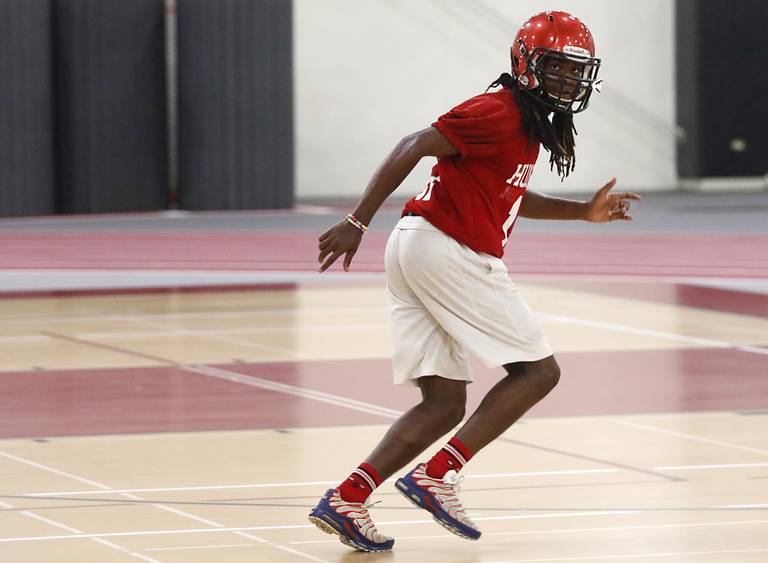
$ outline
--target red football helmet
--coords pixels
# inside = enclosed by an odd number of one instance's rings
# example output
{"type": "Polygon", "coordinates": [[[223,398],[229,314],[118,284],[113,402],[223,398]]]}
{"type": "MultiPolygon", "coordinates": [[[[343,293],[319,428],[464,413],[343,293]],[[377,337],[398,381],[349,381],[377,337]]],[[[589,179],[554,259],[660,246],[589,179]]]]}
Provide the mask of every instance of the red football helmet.
{"type": "Polygon", "coordinates": [[[560,112],[577,113],[586,109],[593,89],[599,91],[601,82],[596,80],[601,60],[595,57],[594,39],[587,26],[577,18],[565,12],[557,11],[547,11],[533,16],[518,31],[511,49],[512,70],[519,88],[531,93],[548,108],[560,112]],[[558,62],[571,72],[560,72],[558,62]]]}

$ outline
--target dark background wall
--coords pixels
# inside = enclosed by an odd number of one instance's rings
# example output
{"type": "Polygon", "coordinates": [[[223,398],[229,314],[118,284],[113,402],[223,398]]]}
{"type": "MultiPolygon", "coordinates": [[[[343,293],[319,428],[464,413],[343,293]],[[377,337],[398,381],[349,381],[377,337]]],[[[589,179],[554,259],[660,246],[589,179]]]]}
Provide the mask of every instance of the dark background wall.
{"type": "Polygon", "coordinates": [[[0,216],[66,212],[110,212],[166,209],[177,196],[185,209],[234,209],[290,207],[293,203],[292,4],[289,0],[178,0],[178,78],[180,106],[178,132],[169,129],[166,78],[166,42],[163,0],[0,0],[0,216]],[[170,135],[178,135],[180,183],[178,193],[171,194],[168,141],[170,135]]]}
{"type": "Polygon", "coordinates": [[[291,2],[286,0],[179,0],[179,66],[180,206],[185,209],[218,209],[285,208],[293,205],[292,31],[291,2]]]}
{"type": "Polygon", "coordinates": [[[54,208],[53,128],[52,105],[50,1],[46,0],[1,0],[0,5],[0,216],[42,214],[51,213],[54,208]]]}
{"type": "Polygon", "coordinates": [[[768,122],[768,105],[765,101],[768,90],[768,73],[764,70],[768,59],[768,34],[765,30],[768,20],[768,3],[763,0],[677,0],[676,19],[677,69],[676,73],[678,122],[687,133],[678,146],[678,172],[681,177],[758,176],[768,173],[768,137],[765,133],[768,122]]]}
{"type": "Polygon", "coordinates": [[[56,94],[57,210],[68,212],[105,212],[162,209],[167,206],[167,191],[163,8],[162,0],[56,0],[54,6],[55,87],[56,94]]]}

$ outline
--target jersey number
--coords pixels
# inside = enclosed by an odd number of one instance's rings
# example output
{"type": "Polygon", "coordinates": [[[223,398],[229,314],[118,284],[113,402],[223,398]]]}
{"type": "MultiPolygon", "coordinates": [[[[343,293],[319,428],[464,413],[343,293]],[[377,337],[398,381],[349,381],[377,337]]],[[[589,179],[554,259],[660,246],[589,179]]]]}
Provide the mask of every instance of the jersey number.
{"type": "Polygon", "coordinates": [[[504,247],[508,240],[509,233],[515,221],[522,203],[523,199],[521,195],[515,202],[509,211],[509,215],[502,227],[503,235],[502,247],[504,247]]]}
{"type": "Polygon", "coordinates": [[[427,201],[430,200],[435,183],[440,181],[440,177],[430,176],[430,180],[425,189],[417,195],[415,196],[415,200],[427,201]]]}

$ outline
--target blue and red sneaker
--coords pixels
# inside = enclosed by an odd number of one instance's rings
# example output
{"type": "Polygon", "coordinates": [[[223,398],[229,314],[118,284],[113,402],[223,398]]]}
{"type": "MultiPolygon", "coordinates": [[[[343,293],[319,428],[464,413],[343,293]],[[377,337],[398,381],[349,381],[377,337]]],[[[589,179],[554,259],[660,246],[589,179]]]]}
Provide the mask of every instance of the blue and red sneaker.
{"type": "Polygon", "coordinates": [[[462,479],[455,470],[448,471],[442,479],[429,477],[426,473],[426,464],[422,463],[404,477],[397,480],[396,486],[399,491],[414,504],[430,512],[435,521],[453,533],[467,539],[476,540],[480,538],[481,533],[476,524],[473,523],[467,515],[458,497],[459,485],[462,479]]]}
{"type": "Polygon", "coordinates": [[[321,530],[329,534],[336,534],[342,543],[359,551],[372,552],[390,551],[394,544],[394,540],[379,533],[372,521],[368,512],[369,504],[365,503],[348,502],[341,498],[338,489],[329,489],[314,509],[309,513],[309,520],[321,530]]]}

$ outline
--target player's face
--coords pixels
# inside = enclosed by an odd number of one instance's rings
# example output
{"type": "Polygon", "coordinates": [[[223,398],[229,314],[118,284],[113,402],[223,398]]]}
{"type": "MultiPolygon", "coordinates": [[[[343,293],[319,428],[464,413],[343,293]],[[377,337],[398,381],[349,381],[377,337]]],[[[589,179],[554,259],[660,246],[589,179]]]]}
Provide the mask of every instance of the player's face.
{"type": "Polygon", "coordinates": [[[563,101],[572,101],[579,93],[579,81],[584,75],[585,65],[571,61],[552,58],[545,58],[543,61],[543,71],[541,75],[543,80],[544,87],[549,94],[563,101]]]}

